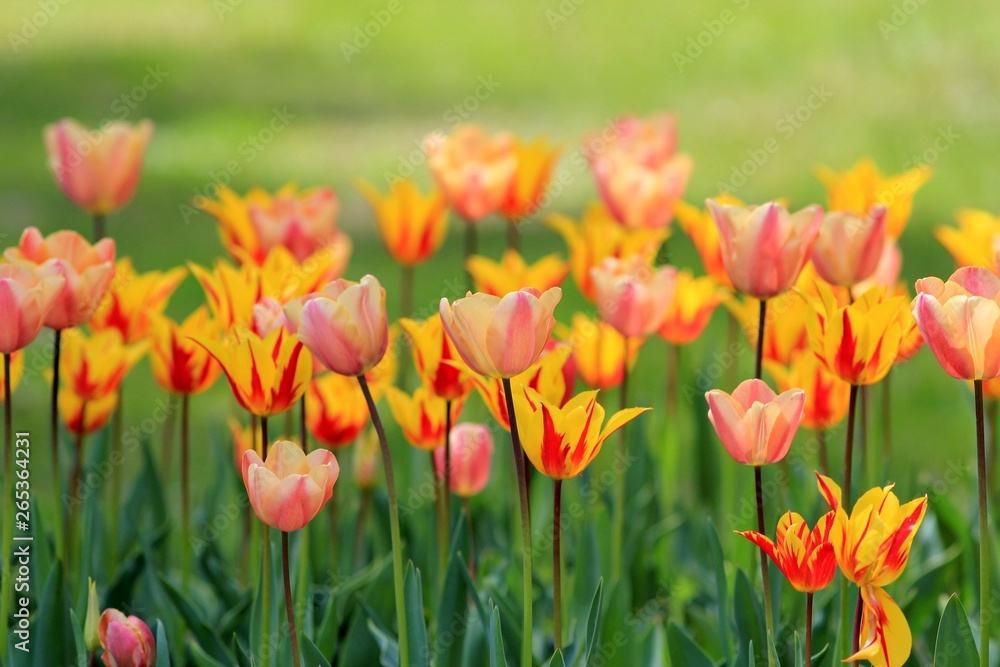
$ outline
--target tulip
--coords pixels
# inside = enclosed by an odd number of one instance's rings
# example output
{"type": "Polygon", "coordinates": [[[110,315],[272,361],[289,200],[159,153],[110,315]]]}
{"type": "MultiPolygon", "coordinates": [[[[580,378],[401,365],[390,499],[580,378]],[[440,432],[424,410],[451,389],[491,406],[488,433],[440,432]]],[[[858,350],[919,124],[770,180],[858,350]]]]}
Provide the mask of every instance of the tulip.
{"type": "Polygon", "coordinates": [[[100,645],[104,648],[103,660],[106,667],[153,667],[156,663],[156,642],[151,631],[143,621],[134,615],[128,616],[115,609],[107,609],[101,615],[99,623],[99,635],[100,645]]]}
{"type": "Polygon", "coordinates": [[[782,205],[773,202],[756,207],[727,205],[707,200],[707,205],[712,214],[720,233],[723,259],[733,285],[740,292],[759,299],[768,299],[788,290],[795,282],[811,254],[823,217],[822,209],[818,206],[809,206],[791,215],[782,205]]]}
{"type": "Polygon", "coordinates": [[[962,209],[956,213],[958,228],[939,226],[934,229],[934,236],[949,253],[955,261],[957,267],[972,266],[983,266],[997,271],[997,250],[1000,243],[1000,218],[982,210],[962,209]]]}
{"type": "Polygon", "coordinates": [[[116,328],[102,331],[96,331],[89,337],[82,332],[75,331],[65,337],[60,362],[60,379],[64,387],[86,401],[97,400],[109,394],[117,392],[126,374],[139,360],[147,349],[147,344],[126,345],[116,328]]]}
{"type": "Polygon", "coordinates": [[[50,168],[61,190],[74,204],[94,216],[104,216],[119,210],[133,198],[140,177],[145,150],[154,130],[153,123],[145,119],[136,125],[119,121],[110,123],[92,132],[74,120],[66,118],[45,127],[44,138],[50,168]]]}
{"type": "Polygon", "coordinates": [[[221,371],[221,367],[204,347],[195,342],[192,338],[214,339],[218,333],[218,324],[209,318],[207,310],[201,306],[180,324],[164,316],[155,317],[150,330],[151,350],[151,364],[154,378],[161,387],[170,393],[193,395],[203,392],[214,383],[221,371]]]}
{"type": "Polygon", "coordinates": [[[650,262],[668,235],[666,228],[630,230],[620,226],[602,205],[596,203],[588,206],[580,223],[560,215],[548,215],[548,225],[563,237],[569,249],[571,272],[581,293],[591,301],[595,298],[590,269],[600,266],[607,257],[626,258],[637,255],[650,262]]]}
{"type": "Polygon", "coordinates": [[[357,445],[354,449],[353,462],[353,470],[355,483],[361,490],[370,492],[374,487],[376,480],[376,474],[378,470],[378,463],[379,443],[374,430],[369,430],[359,439],[357,445]]]}
{"type": "MultiPolygon", "coordinates": [[[[485,487],[489,480],[494,448],[493,438],[489,428],[481,424],[463,423],[455,426],[450,435],[448,447],[452,466],[450,490],[465,499],[479,494],[485,487]]],[[[445,448],[441,447],[434,450],[435,470],[439,479],[444,480],[445,448]]]]}
{"type": "Polygon", "coordinates": [[[472,390],[473,382],[470,369],[462,361],[454,344],[444,330],[440,314],[434,314],[421,323],[408,319],[403,319],[398,323],[411,341],[416,370],[424,385],[430,388],[436,396],[449,400],[455,400],[465,397],[472,390]]]}
{"type": "Polygon", "coordinates": [[[101,646],[99,629],[101,612],[100,613],[99,600],[95,582],[88,576],[88,602],[83,631],[84,641],[87,651],[94,652],[101,646]]]}
{"type": "Polygon", "coordinates": [[[451,208],[468,221],[475,222],[498,210],[504,202],[517,169],[514,138],[505,132],[491,137],[483,128],[473,125],[460,125],[450,136],[443,138],[432,136],[425,140],[425,150],[428,155],[428,164],[437,184],[451,208]]]}
{"type": "Polygon", "coordinates": [[[800,389],[793,389],[777,395],[762,380],[752,379],[742,382],[731,395],[717,389],[707,392],[706,397],[709,404],[709,419],[730,456],[739,463],[757,467],[778,462],[785,457],[802,419],[806,393],[800,389]]]}
{"type": "Polygon", "coordinates": [[[812,257],[818,274],[829,283],[836,285],[851,286],[871,277],[879,266],[885,243],[885,223],[887,208],[878,204],[866,216],[840,211],[828,212],[824,217],[817,236],[812,257]]]}
{"type": "Polygon", "coordinates": [[[476,255],[468,259],[466,263],[467,271],[472,277],[477,291],[500,297],[512,292],[527,288],[531,288],[543,292],[562,283],[569,271],[569,266],[556,254],[547,255],[531,265],[527,264],[517,250],[507,249],[500,262],[495,262],[485,257],[476,255]]]}
{"type": "Polygon", "coordinates": [[[26,263],[21,262],[9,264],[0,264],[0,309],[4,314],[4,322],[0,329],[0,353],[8,355],[24,348],[36,338],[64,285],[64,278],[56,274],[41,278],[35,267],[26,263]]]}
{"type": "MultiPolygon", "coordinates": [[[[558,349],[540,357],[538,362],[520,374],[511,378],[511,386],[527,386],[541,394],[550,403],[561,406],[567,391],[567,384],[563,369],[572,352],[570,346],[563,346],[558,349]]],[[[499,378],[475,378],[476,388],[495,420],[505,429],[510,431],[510,423],[503,383],[499,378]]]]}
{"type": "Polygon", "coordinates": [[[425,196],[411,180],[401,179],[394,182],[384,197],[369,182],[357,180],[356,187],[368,201],[375,215],[378,231],[383,244],[390,255],[400,266],[413,267],[426,261],[438,252],[447,232],[448,220],[444,197],[435,189],[425,196]]]}
{"type": "Polygon", "coordinates": [[[245,427],[233,416],[228,419],[228,424],[233,443],[234,460],[236,469],[242,472],[242,462],[244,453],[251,450],[256,451],[259,443],[254,437],[253,429],[250,427],[245,427]]]}
{"type": "Polygon", "coordinates": [[[312,381],[305,395],[309,433],[324,445],[335,449],[347,446],[357,438],[370,417],[363,393],[355,379],[333,373],[329,373],[312,381]]]}
{"type": "Polygon", "coordinates": [[[572,346],[565,342],[553,338],[548,341],[539,358],[540,364],[552,355],[557,358],[548,363],[555,365],[561,361],[560,369],[563,379],[564,392],[561,396],[557,396],[554,402],[561,407],[565,405],[572,397],[575,391],[576,377],[576,364],[573,355],[572,346]]]}
{"type": "Polygon", "coordinates": [[[481,293],[471,294],[450,304],[446,298],[441,299],[439,307],[442,325],[465,363],[475,372],[489,377],[510,378],[525,371],[535,363],[551,335],[554,324],[554,310],[562,295],[561,288],[553,287],[541,294],[532,288],[509,293],[502,298],[481,293]]]}
{"type": "Polygon", "coordinates": [[[675,277],[674,292],[658,330],[660,336],[673,345],[686,345],[695,341],[705,329],[714,310],[725,299],[725,292],[721,291],[713,278],[709,276],[694,278],[690,271],[684,270],[676,273],[675,277]]]}
{"type": "Polygon", "coordinates": [[[587,385],[595,389],[609,389],[617,386],[622,382],[626,361],[626,347],[628,369],[632,370],[639,349],[644,342],[643,338],[625,338],[612,326],[598,319],[591,319],[582,313],[573,314],[571,341],[575,363],[580,376],[587,385]]]}
{"type": "MultiPolygon", "coordinates": [[[[118,407],[119,403],[119,395],[117,391],[107,394],[95,399],[85,399],[71,389],[60,389],[58,393],[58,413],[67,431],[79,438],[96,432],[108,424],[111,416],[118,407]]],[[[82,457],[82,452],[77,454],[82,457]]]]}
{"type": "Polygon", "coordinates": [[[278,328],[285,328],[292,331],[284,312],[282,304],[276,299],[272,297],[264,297],[255,304],[252,309],[252,319],[253,323],[252,330],[265,337],[278,328]]]}
{"type": "Polygon", "coordinates": [[[656,268],[650,266],[639,257],[633,257],[627,260],[606,259],[601,267],[592,269],[591,274],[595,288],[595,297],[602,319],[627,338],[647,336],[658,329],[673,299],[677,270],[668,266],[656,268]]]}
{"type": "Polygon", "coordinates": [[[839,173],[821,165],[818,170],[818,177],[826,188],[829,208],[833,210],[849,212],[859,215],[868,215],[875,206],[882,205],[887,208],[886,225],[886,237],[895,241],[901,234],[911,214],[913,197],[934,172],[927,164],[915,167],[902,174],[886,177],[870,158],[860,159],[850,170],[839,173]]]}
{"type": "MultiPolygon", "coordinates": [[[[679,225],[692,242],[699,255],[706,273],[715,279],[720,286],[728,287],[732,286],[723,258],[720,234],[710,210],[703,210],[679,200],[676,206],[676,216],[679,225]]],[[[721,193],[712,199],[718,204],[742,206],[743,201],[726,193],[721,193]]]]}
{"type": "Polygon", "coordinates": [[[407,441],[416,448],[431,451],[444,445],[446,441],[446,416],[452,423],[456,422],[464,402],[463,400],[449,401],[434,395],[425,387],[418,388],[412,396],[394,387],[389,387],[386,394],[391,410],[407,441]]]}
{"type": "Polygon", "coordinates": [[[260,283],[260,270],[251,264],[235,267],[219,259],[211,271],[189,262],[189,268],[204,290],[213,318],[225,332],[237,326],[242,330],[253,330],[249,327],[253,321],[253,307],[263,295],[260,283]]]}
{"type": "Polygon", "coordinates": [[[276,246],[267,255],[259,267],[252,265],[255,269],[259,269],[258,282],[258,300],[263,297],[274,297],[284,305],[293,299],[318,291],[324,286],[342,276],[347,264],[347,256],[338,255],[335,247],[328,250],[321,250],[301,262],[295,258],[291,252],[282,246],[276,246]]]}
{"type": "Polygon", "coordinates": [[[148,334],[154,319],[163,312],[171,295],[186,275],[186,268],[179,267],[166,272],[154,271],[139,275],[133,267],[130,259],[126,257],[116,263],[114,279],[105,298],[100,301],[89,324],[95,330],[114,328],[118,330],[127,344],[134,344],[143,340],[148,334]]]}
{"type": "MultiPolygon", "coordinates": [[[[384,357],[388,344],[388,324],[384,291],[376,277],[365,275],[358,284],[341,278],[329,284],[320,292],[306,297],[302,303],[300,320],[295,325],[299,338],[324,365],[335,373],[348,376],[360,376],[373,368],[384,357]]],[[[294,309],[285,309],[290,320],[295,317],[294,309]]]]}
{"type": "Polygon", "coordinates": [[[517,239],[516,231],[519,224],[536,213],[546,193],[552,170],[558,158],[559,150],[551,146],[544,137],[529,142],[516,138],[514,144],[516,167],[505,197],[499,209],[507,219],[509,224],[508,230],[515,230],[508,237],[508,249],[514,249],[517,245],[511,243],[517,239]]]}

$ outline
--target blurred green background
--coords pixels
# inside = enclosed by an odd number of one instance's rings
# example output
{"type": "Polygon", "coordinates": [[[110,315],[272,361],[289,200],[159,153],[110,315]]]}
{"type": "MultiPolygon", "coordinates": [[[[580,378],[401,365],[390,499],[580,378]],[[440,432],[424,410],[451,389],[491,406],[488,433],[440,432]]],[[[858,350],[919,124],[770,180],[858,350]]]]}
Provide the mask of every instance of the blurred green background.
{"type": "MultiPolygon", "coordinates": [[[[574,154],[580,136],[620,113],[648,114],[670,109],[679,115],[682,148],[696,159],[688,201],[712,195],[769,138],[780,146],[735,193],[750,202],[788,196],[796,207],[824,199],[812,170],[819,162],[841,170],[868,154],[889,174],[928,160],[936,175],[917,197],[914,216],[902,240],[906,279],[950,273],[952,262],[930,235],[934,226],[949,223],[959,206],[997,210],[996,185],[1000,178],[1000,126],[995,121],[1000,85],[994,2],[733,1],[688,3],[582,0],[429,2],[386,0],[346,3],[264,0],[179,0],[163,3],[104,0],[6,0],[0,23],[0,199],[2,244],[11,246],[25,227],[90,229],[89,220],[60,195],[47,171],[41,138],[42,126],[66,115],[94,126],[109,118],[154,119],[157,127],[135,201],[109,220],[109,232],[141,271],[192,261],[206,265],[222,252],[212,219],[184,208],[217,179],[242,192],[255,184],[274,189],[289,181],[333,186],[342,199],[341,223],[356,243],[348,276],[380,275],[394,300],[399,275],[376,239],[370,211],[350,183],[361,176],[384,188],[387,176],[412,167],[419,181],[429,181],[416,149],[422,137],[434,130],[448,131],[460,119],[528,135],[547,134],[565,147],[569,185],[552,199],[549,209],[577,216],[596,191],[574,154]],[[291,117],[286,127],[258,149],[246,144],[272,121],[276,109],[291,117]],[[786,120],[812,97],[813,107],[802,122],[786,120]],[[240,173],[220,177],[234,160],[240,173]]],[[[924,352],[895,375],[895,439],[901,454],[891,469],[904,495],[943,475],[948,461],[973,459],[973,419],[969,394],[924,352]]],[[[454,232],[439,257],[418,271],[417,303],[431,305],[461,279],[460,240],[454,232]]],[[[656,406],[661,399],[663,344],[655,340],[646,349],[636,399],[656,406]]],[[[17,398],[17,419],[41,433],[47,389],[29,376],[17,398]]],[[[128,383],[128,424],[145,418],[157,392],[144,365],[128,383]]],[[[539,224],[526,229],[529,258],[564,248],[561,239],[539,224]]],[[[686,357],[690,377],[721,344],[721,315],[712,330],[686,357]]],[[[195,420],[233,409],[223,382],[196,403],[195,420]]],[[[203,298],[190,277],[172,301],[169,313],[184,316],[203,298]]],[[[669,246],[673,262],[698,268],[688,242],[678,234],[669,246]]],[[[484,250],[499,257],[502,223],[488,220],[484,250]]],[[[696,401],[686,415],[685,432],[692,432],[705,407],[696,401]]],[[[44,366],[46,352],[38,345],[29,354],[29,366],[44,366]]],[[[570,286],[562,319],[582,302],[570,286]]],[[[742,372],[750,373],[750,355],[742,356],[742,372]]],[[[647,428],[663,429],[660,415],[647,428]]]]}

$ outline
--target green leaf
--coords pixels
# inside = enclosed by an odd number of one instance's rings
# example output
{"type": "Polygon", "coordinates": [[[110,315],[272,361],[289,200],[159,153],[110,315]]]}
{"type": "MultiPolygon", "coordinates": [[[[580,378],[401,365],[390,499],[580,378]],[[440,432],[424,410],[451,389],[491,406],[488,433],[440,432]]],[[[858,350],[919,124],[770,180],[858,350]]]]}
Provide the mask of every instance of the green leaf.
{"type": "Polygon", "coordinates": [[[396,638],[389,633],[375,618],[371,613],[369,613],[368,628],[375,640],[380,650],[380,663],[381,667],[398,667],[399,663],[399,648],[396,638]]]}
{"type": "Polygon", "coordinates": [[[216,635],[198,610],[193,607],[185,596],[165,577],[161,575],[159,580],[171,601],[183,618],[186,624],[197,640],[202,649],[215,660],[227,663],[231,661],[231,657],[222,641],[216,635]]]}
{"type": "Polygon", "coordinates": [[[161,621],[157,619],[155,625],[156,649],[157,650],[155,667],[170,667],[170,660],[169,647],[167,639],[165,627],[161,621]]]}
{"type": "Polygon", "coordinates": [[[70,615],[76,653],[76,667],[87,667],[87,664],[89,655],[83,635],[83,632],[75,613],[71,608],[70,615]]]}
{"type": "Polygon", "coordinates": [[[977,665],[979,661],[979,656],[970,624],[964,608],[956,595],[952,595],[943,612],[936,637],[934,667],[961,667],[977,665]]]}
{"type": "Polygon", "coordinates": [[[439,653],[435,657],[437,667],[462,667],[462,650],[467,627],[468,599],[468,588],[462,570],[467,568],[460,556],[460,551],[466,540],[466,523],[463,519],[465,515],[461,512],[454,527],[448,564],[438,607],[438,638],[435,647],[439,653]]]}
{"type": "Polygon", "coordinates": [[[188,648],[197,667],[226,667],[226,663],[219,662],[205,651],[200,644],[192,640],[188,642],[188,648]]]}
{"type": "Polygon", "coordinates": [[[507,663],[504,650],[499,607],[494,606],[492,610],[490,621],[489,630],[490,660],[490,667],[507,667],[507,663]]]}
{"type": "Polygon", "coordinates": [[[237,659],[237,667],[254,667],[254,664],[249,652],[243,645],[238,638],[236,634],[233,634],[231,645],[232,645],[232,649],[237,659]]]}
{"type": "Polygon", "coordinates": [[[715,573],[719,632],[719,641],[722,646],[727,665],[731,665],[733,660],[730,638],[730,609],[728,584],[725,571],[725,565],[723,553],[719,539],[718,533],[710,517],[707,522],[708,541],[715,573]]]}
{"type": "Polygon", "coordinates": [[[672,621],[668,624],[667,635],[668,652],[673,665],[688,667],[715,667],[711,658],[698,646],[690,635],[676,623],[672,621]]]}
{"type": "Polygon", "coordinates": [[[420,573],[414,566],[412,561],[408,561],[404,577],[405,607],[409,644],[409,656],[410,664],[414,667],[429,667],[430,661],[427,632],[423,611],[423,598],[420,573]]]}
{"type": "Polygon", "coordinates": [[[331,663],[327,659],[320,649],[316,646],[308,636],[302,635],[302,652],[307,665],[319,667],[331,667],[331,663]]]}
{"type": "MultiPolygon", "coordinates": [[[[29,645],[35,667],[48,667],[71,664],[72,660],[67,651],[74,644],[69,613],[70,603],[65,590],[62,564],[57,561],[50,572],[46,581],[29,645]]],[[[12,633],[13,639],[17,641],[16,635],[12,633]]]]}
{"type": "Polygon", "coordinates": [[[735,663],[737,667],[750,664],[750,658],[762,664],[766,663],[767,657],[763,652],[762,647],[766,646],[765,637],[764,613],[761,605],[744,570],[738,569],[736,575],[734,598],[734,608],[738,637],[738,652],[735,663]]]}
{"type": "Polygon", "coordinates": [[[603,605],[603,578],[600,578],[592,600],[588,616],[586,634],[586,647],[584,665],[589,665],[600,635],[600,628],[601,616],[603,605]]]}
{"type": "Polygon", "coordinates": [[[547,664],[547,667],[567,667],[561,650],[557,650],[547,664]]]}

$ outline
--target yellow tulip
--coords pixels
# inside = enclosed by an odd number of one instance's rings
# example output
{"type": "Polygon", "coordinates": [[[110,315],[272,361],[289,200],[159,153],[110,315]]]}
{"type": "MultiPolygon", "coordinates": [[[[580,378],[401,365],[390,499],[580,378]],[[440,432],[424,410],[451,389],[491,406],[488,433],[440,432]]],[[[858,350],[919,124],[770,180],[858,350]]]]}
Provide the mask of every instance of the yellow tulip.
{"type": "Polygon", "coordinates": [[[476,255],[469,258],[466,263],[466,268],[474,280],[476,291],[502,297],[511,292],[526,288],[533,288],[543,292],[562,283],[569,271],[569,266],[556,254],[550,254],[529,265],[518,251],[507,248],[500,262],[495,262],[484,256],[476,255]]]}

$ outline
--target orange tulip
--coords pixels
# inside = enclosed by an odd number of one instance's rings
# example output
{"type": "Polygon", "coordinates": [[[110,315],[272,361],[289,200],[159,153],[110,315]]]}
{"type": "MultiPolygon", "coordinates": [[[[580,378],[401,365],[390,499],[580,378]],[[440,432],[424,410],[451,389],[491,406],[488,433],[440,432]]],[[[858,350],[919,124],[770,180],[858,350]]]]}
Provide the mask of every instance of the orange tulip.
{"type": "MultiPolygon", "coordinates": [[[[445,422],[448,403],[445,399],[435,396],[425,387],[420,387],[411,395],[393,387],[388,387],[386,396],[391,410],[405,437],[410,444],[419,449],[432,450],[445,445],[445,422]]],[[[456,423],[464,403],[461,399],[450,402],[451,424],[456,423]]]]}
{"type": "Polygon", "coordinates": [[[507,192],[499,209],[508,220],[515,223],[530,217],[536,213],[545,194],[552,170],[558,158],[559,150],[550,146],[546,138],[538,138],[530,143],[515,137],[514,144],[514,151],[516,167],[507,192]]]}
{"type": "Polygon", "coordinates": [[[105,298],[101,300],[89,324],[92,329],[116,328],[127,344],[137,343],[144,339],[149,331],[154,318],[162,313],[171,295],[186,275],[186,268],[179,267],[166,272],[153,271],[139,275],[133,267],[130,259],[126,257],[116,262],[115,277],[105,298]]]}
{"type": "Polygon", "coordinates": [[[708,417],[730,456],[739,463],[757,467],[777,462],[783,459],[791,445],[802,418],[806,393],[800,389],[792,389],[777,396],[764,381],[752,379],[741,383],[731,395],[717,389],[706,392],[709,408],[708,417]]]}
{"type": "Polygon", "coordinates": [[[255,451],[250,450],[244,453],[242,465],[243,478],[254,512],[263,523],[284,532],[296,531],[308,524],[319,512],[332,495],[334,485],[339,475],[339,465],[333,453],[327,450],[318,449],[306,455],[299,445],[285,440],[279,440],[269,447],[266,460],[262,461],[255,451]]]}
{"type": "Polygon", "coordinates": [[[667,228],[629,230],[616,223],[604,206],[594,202],[586,208],[582,220],[578,223],[564,216],[554,214],[547,216],[547,224],[563,237],[569,249],[571,272],[581,293],[591,301],[595,298],[590,269],[600,266],[607,257],[626,258],[637,255],[650,262],[668,235],[667,228]]]}
{"type": "MultiPolygon", "coordinates": [[[[732,284],[726,269],[722,253],[721,237],[710,210],[703,210],[679,200],[676,207],[677,222],[691,240],[700,257],[706,272],[722,286],[731,288],[732,284]]],[[[712,199],[719,204],[742,206],[743,201],[726,193],[721,193],[712,199]]]]}
{"type": "MultiPolygon", "coordinates": [[[[24,368],[24,353],[20,351],[10,353],[10,368],[11,376],[10,383],[12,392],[16,390],[22,376],[24,368]]],[[[5,374],[2,363],[0,366],[0,403],[7,400],[5,388],[5,374]]]]}
{"type": "Polygon", "coordinates": [[[79,325],[88,321],[105,293],[114,276],[115,244],[112,239],[104,239],[92,245],[74,231],[58,231],[44,238],[36,227],[28,227],[22,234],[19,246],[4,251],[4,258],[9,262],[24,261],[35,265],[40,280],[53,276],[61,276],[64,280],[63,287],[43,323],[47,327],[60,330],[79,325]]]}
{"type": "Polygon", "coordinates": [[[674,298],[675,284],[677,270],[671,266],[652,267],[639,257],[634,256],[628,260],[606,259],[600,267],[591,270],[595,291],[595,299],[602,319],[626,337],[646,337],[658,329],[674,298]]]}
{"type": "Polygon", "coordinates": [[[244,336],[222,342],[203,336],[196,336],[191,339],[202,346],[221,366],[226,375],[235,398],[243,408],[255,415],[265,417],[282,413],[297,402],[304,392],[312,373],[312,357],[301,341],[284,329],[277,329],[263,339],[250,331],[244,336]]]}
{"type": "Polygon", "coordinates": [[[604,426],[605,410],[597,401],[597,391],[583,392],[574,397],[563,407],[553,404],[532,388],[522,385],[520,389],[513,392],[521,443],[525,453],[536,469],[550,478],[560,480],[572,478],[580,474],[598,454],[603,444],[609,436],[649,408],[630,408],[615,412],[604,426]]]}
{"type": "Polygon", "coordinates": [[[235,417],[228,418],[228,424],[233,442],[233,449],[235,457],[235,465],[237,470],[242,470],[242,464],[243,456],[246,451],[257,451],[259,447],[259,438],[255,439],[252,428],[243,426],[235,417]]]}
{"type": "Polygon", "coordinates": [[[489,377],[509,378],[524,372],[535,363],[549,339],[555,322],[554,310],[562,295],[561,288],[554,287],[542,293],[530,288],[509,293],[502,298],[481,293],[471,294],[450,304],[447,298],[440,299],[439,310],[443,326],[465,363],[476,372],[489,377]]]}
{"type": "Polygon", "coordinates": [[[329,448],[340,448],[348,445],[356,439],[369,419],[369,413],[365,398],[356,379],[332,373],[327,373],[311,382],[306,393],[306,415],[308,428],[313,437],[329,448]]]}
{"type": "Polygon", "coordinates": [[[997,253],[1000,248],[1000,218],[982,210],[962,209],[956,213],[958,228],[939,226],[934,229],[935,237],[954,259],[957,267],[970,266],[983,266],[998,271],[997,253]]]}
{"type": "Polygon", "coordinates": [[[921,165],[901,174],[888,177],[883,174],[871,159],[865,158],[860,160],[849,170],[839,173],[822,166],[818,168],[817,175],[826,188],[829,208],[867,216],[877,204],[887,207],[886,236],[890,239],[897,239],[903,231],[912,211],[912,200],[917,191],[934,173],[928,165],[921,165]]]}
{"type": "Polygon", "coordinates": [[[789,511],[779,519],[776,531],[776,541],[772,542],[767,536],[751,531],[736,533],[751,541],[767,554],[794,588],[802,593],[814,593],[823,589],[831,583],[836,572],[837,562],[830,536],[834,523],[835,511],[823,515],[812,530],[799,514],[789,511]]]}
{"type": "Polygon", "coordinates": [[[513,137],[505,132],[491,137],[483,128],[473,125],[460,125],[447,137],[432,136],[425,140],[425,150],[428,156],[428,165],[437,184],[451,208],[468,221],[477,221],[500,209],[506,197],[517,168],[517,161],[513,137]]]}
{"type": "Polygon", "coordinates": [[[562,283],[569,271],[569,266],[556,254],[547,255],[529,266],[518,251],[511,249],[506,249],[500,262],[495,262],[483,256],[475,255],[466,260],[466,269],[472,277],[477,291],[501,297],[511,292],[527,288],[531,288],[543,292],[562,283]]]}
{"type": "Polygon", "coordinates": [[[36,338],[62,290],[64,283],[64,277],[56,275],[41,278],[33,265],[23,262],[9,264],[0,264],[0,312],[4,312],[4,320],[0,328],[0,353],[10,354],[27,346],[36,338]]]}
{"type": "Polygon", "coordinates": [[[356,182],[356,188],[368,201],[375,215],[380,238],[388,253],[402,266],[411,267],[423,263],[437,253],[446,235],[448,220],[444,199],[438,191],[431,191],[427,196],[423,195],[411,180],[402,179],[394,182],[386,195],[382,195],[368,182],[360,180],[356,182]]]}
{"type": "Polygon", "coordinates": [[[156,642],[148,626],[136,616],[128,616],[115,609],[108,609],[101,614],[98,629],[100,645],[105,651],[103,657],[106,667],[153,667],[156,663],[156,642]]]}
{"type": "MultiPolygon", "coordinates": [[[[924,345],[924,339],[913,313],[910,307],[909,303],[904,303],[903,312],[903,329],[900,346],[895,363],[901,363],[912,359],[924,345]]],[[[909,296],[904,286],[899,294],[905,296],[909,296]]]]}
{"type": "Polygon", "coordinates": [[[687,345],[696,340],[705,329],[715,309],[726,298],[726,293],[720,289],[717,282],[710,276],[694,278],[690,271],[682,270],[675,275],[674,294],[658,329],[659,335],[672,345],[687,345]]]}
{"type": "Polygon", "coordinates": [[[76,435],[88,435],[101,429],[106,425],[119,404],[119,395],[117,391],[106,394],[96,399],[86,400],[70,389],[59,389],[57,402],[60,418],[69,433],[76,435]]]}
{"type": "MultiPolygon", "coordinates": [[[[450,451],[450,477],[451,491],[460,497],[468,498],[478,494],[484,489],[489,480],[494,449],[493,437],[489,428],[481,424],[463,423],[455,426],[451,432],[448,447],[450,451]]],[[[435,472],[440,480],[444,480],[445,448],[441,447],[434,450],[435,472]]]]}
{"type": "Polygon", "coordinates": [[[802,425],[813,430],[824,430],[836,425],[845,418],[849,406],[850,384],[835,375],[810,351],[804,351],[796,355],[788,367],[770,361],[765,365],[781,391],[788,391],[794,388],[802,388],[805,392],[802,425]]]}
{"type": "Polygon", "coordinates": [[[221,368],[204,347],[192,339],[198,337],[213,339],[220,333],[217,323],[209,319],[207,310],[203,307],[196,310],[180,324],[162,315],[154,319],[150,332],[151,348],[151,364],[154,377],[158,384],[168,392],[191,395],[199,393],[211,387],[221,372],[221,368]]]}
{"type": "Polygon", "coordinates": [[[374,429],[368,429],[360,438],[354,450],[353,459],[353,474],[356,485],[362,490],[371,490],[375,485],[380,462],[380,454],[378,437],[374,429]]]}
{"type": "Polygon", "coordinates": [[[788,290],[795,282],[811,255],[823,216],[820,206],[809,206],[791,215],[781,204],[773,202],[756,207],[728,205],[707,200],[706,204],[713,216],[720,234],[723,259],[732,284],[740,292],[759,299],[768,299],[788,290]]]}
{"type": "Polygon", "coordinates": [[[74,120],[66,118],[44,128],[44,139],[50,167],[61,190],[72,202],[92,215],[107,215],[121,208],[133,198],[140,177],[145,150],[154,129],[153,123],[145,119],[136,125],[123,122],[114,122],[92,132],[74,120]]]}
{"type": "Polygon", "coordinates": [[[865,216],[847,212],[833,211],[826,213],[820,226],[812,256],[817,273],[825,280],[833,285],[851,286],[871,277],[876,271],[882,258],[885,241],[885,220],[887,212],[885,206],[877,205],[865,216]]]}
{"type": "MultiPolygon", "coordinates": [[[[562,405],[567,393],[566,378],[563,371],[565,364],[571,353],[569,346],[563,346],[539,358],[538,362],[524,372],[510,379],[512,388],[524,385],[536,391],[545,398],[548,403],[558,406],[562,405]]],[[[509,431],[510,427],[502,381],[497,378],[489,378],[475,377],[477,390],[496,421],[505,429],[509,431]]]]}
{"type": "Polygon", "coordinates": [[[445,332],[439,314],[434,314],[422,323],[404,318],[399,323],[411,341],[416,370],[423,383],[431,389],[435,395],[448,400],[455,400],[465,397],[472,389],[473,383],[471,371],[460,358],[454,344],[445,332]]]}
{"type": "Polygon", "coordinates": [[[139,360],[147,349],[147,344],[125,345],[118,330],[95,331],[89,336],[78,330],[70,332],[63,336],[60,360],[60,381],[64,387],[86,401],[94,401],[112,393],[117,392],[126,374],[139,360]]]}
{"type": "MultiPolygon", "coordinates": [[[[571,339],[576,367],[580,376],[586,384],[595,389],[608,389],[618,386],[622,381],[624,361],[626,350],[626,339],[615,328],[600,320],[592,320],[582,313],[574,313],[571,339]]],[[[628,365],[631,370],[644,339],[637,337],[627,339],[628,365]]]]}

